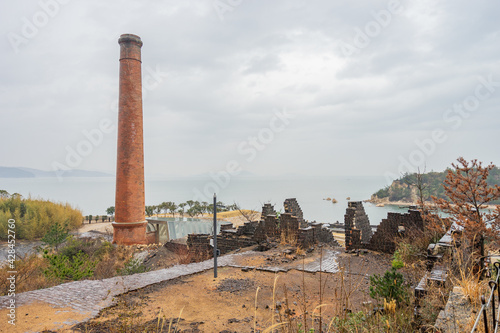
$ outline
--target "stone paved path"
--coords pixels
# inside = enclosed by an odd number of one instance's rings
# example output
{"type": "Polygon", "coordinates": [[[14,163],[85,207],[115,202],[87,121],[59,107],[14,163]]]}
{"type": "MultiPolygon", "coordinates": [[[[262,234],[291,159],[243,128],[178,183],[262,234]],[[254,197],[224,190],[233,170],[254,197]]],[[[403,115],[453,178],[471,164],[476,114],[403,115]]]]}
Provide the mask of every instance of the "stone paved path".
{"type": "MultiPolygon", "coordinates": [[[[18,307],[38,301],[46,302],[56,307],[64,308],[69,307],[83,314],[88,315],[87,320],[97,316],[100,310],[113,305],[115,297],[121,294],[157,283],[168,280],[205,271],[213,268],[213,259],[201,262],[183,265],[179,265],[164,269],[126,276],[115,277],[102,280],[86,280],[67,283],[49,288],[25,292],[16,295],[16,306],[18,307]]],[[[256,252],[250,251],[248,252],[226,255],[218,258],[218,267],[240,267],[257,268],[250,266],[241,266],[234,263],[238,256],[249,256],[256,255],[256,252]]],[[[328,250],[323,257],[322,272],[335,273],[338,269],[336,257],[336,252],[328,250]]],[[[287,268],[275,267],[261,267],[257,269],[273,272],[281,271],[285,272],[291,269],[302,270],[302,265],[298,264],[287,268]]],[[[307,272],[319,272],[319,259],[314,262],[308,264],[303,268],[307,272]]],[[[10,300],[9,296],[0,296],[0,309],[6,308],[10,300]]]]}

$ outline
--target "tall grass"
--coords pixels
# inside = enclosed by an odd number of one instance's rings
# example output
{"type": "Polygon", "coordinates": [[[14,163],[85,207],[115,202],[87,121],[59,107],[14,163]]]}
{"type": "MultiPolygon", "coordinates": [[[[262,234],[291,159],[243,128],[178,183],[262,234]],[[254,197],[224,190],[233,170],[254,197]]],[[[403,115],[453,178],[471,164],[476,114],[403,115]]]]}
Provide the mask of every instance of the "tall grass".
{"type": "Polygon", "coordinates": [[[70,230],[81,226],[83,219],[81,211],[75,209],[68,204],[56,203],[47,200],[31,199],[32,198],[24,199],[19,196],[15,196],[8,198],[0,198],[0,239],[7,239],[8,219],[14,219],[16,227],[16,239],[25,239],[29,240],[41,238],[53,224],[58,223],[61,225],[67,225],[70,230]]]}

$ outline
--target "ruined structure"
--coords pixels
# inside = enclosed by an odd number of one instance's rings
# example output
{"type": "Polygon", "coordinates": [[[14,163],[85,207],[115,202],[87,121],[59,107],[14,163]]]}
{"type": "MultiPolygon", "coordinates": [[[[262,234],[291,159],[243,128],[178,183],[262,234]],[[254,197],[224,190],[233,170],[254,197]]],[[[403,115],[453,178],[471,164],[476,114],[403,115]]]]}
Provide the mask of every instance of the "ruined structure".
{"type": "Polygon", "coordinates": [[[280,231],[281,241],[292,244],[296,242],[298,237],[299,229],[299,218],[289,213],[284,213],[280,215],[280,225],[279,227],[280,231]]]}
{"type": "Polygon", "coordinates": [[[353,232],[357,233],[359,230],[361,242],[365,243],[369,242],[369,241],[372,236],[372,232],[368,217],[365,212],[363,205],[361,201],[350,201],[344,217],[345,233],[345,240],[346,248],[357,245],[353,243],[353,232]]]}
{"type": "Polygon", "coordinates": [[[303,213],[300,206],[297,201],[296,198],[289,198],[284,201],[284,205],[285,213],[288,213],[297,218],[299,223],[302,228],[307,227],[307,223],[305,221],[303,217],[303,213]]]}
{"type": "Polygon", "coordinates": [[[395,240],[399,236],[401,231],[410,232],[412,229],[423,230],[424,226],[423,220],[419,210],[411,210],[407,213],[402,214],[400,213],[396,213],[388,212],[387,219],[383,219],[370,241],[369,244],[369,249],[382,252],[391,253],[395,252],[395,240]]]}
{"type": "MultiPolygon", "coordinates": [[[[261,220],[257,221],[247,222],[235,229],[231,224],[221,225],[220,233],[217,236],[217,245],[221,255],[242,248],[258,245],[259,249],[264,250],[283,242],[288,244],[307,249],[320,242],[339,247],[340,246],[333,236],[332,232],[324,225],[320,223],[305,223],[307,227],[301,227],[299,223],[299,218],[289,213],[284,213],[277,217],[273,206],[269,204],[265,204],[263,208],[263,212],[271,212],[271,214],[261,216],[261,220]]],[[[165,244],[168,249],[181,252],[185,251],[190,254],[191,258],[197,259],[211,257],[213,248],[210,244],[211,235],[206,234],[188,234],[187,245],[178,244],[174,240],[165,244]]],[[[298,208],[301,216],[300,208],[294,198],[295,202],[292,207],[298,208]]]]}
{"type": "Polygon", "coordinates": [[[383,219],[378,227],[376,232],[372,234],[370,225],[361,202],[349,202],[345,217],[345,244],[346,250],[353,250],[362,248],[387,253],[394,253],[396,246],[395,240],[404,233],[408,234],[413,230],[423,230],[424,226],[423,220],[418,210],[411,210],[407,213],[388,213],[387,219],[383,219]],[[367,234],[371,235],[367,240],[367,234]]]}
{"type": "Polygon", "coordinates": [[[273,205],[269,203],[265,203],[262,208],[262,212],[261,216],[264,217],[268,215],[276,215],[276,212],[273,205]]]}
{"type": "Polygon", "coordinates": [[[212,251],[213,247],[210,244],[210,236],[207,234],[189,234],[187,241],[187,246],[191,255],[192,261],[200,261],[208,259],[214,256],[212,251]]]}
{"type": "Polygon", "coordinates": [[[115,210],[115,222],[113,222],[113,242],[120,244],[143,244],[147,242],[146,236],[145,201],[144,176],[143,132],[142,95],[141,70],[141,48],[143,44],[139,36],[128,34],[122,34],[118,41],[120,48],[119,106],[117,160],[115,210]]]}

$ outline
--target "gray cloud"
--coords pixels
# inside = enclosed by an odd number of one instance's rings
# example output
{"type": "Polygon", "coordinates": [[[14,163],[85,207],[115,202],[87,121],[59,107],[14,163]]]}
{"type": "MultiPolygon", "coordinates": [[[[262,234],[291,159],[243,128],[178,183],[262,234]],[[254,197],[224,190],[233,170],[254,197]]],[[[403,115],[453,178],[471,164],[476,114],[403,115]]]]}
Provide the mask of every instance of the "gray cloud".
{"type": "MultiPolygon", "coordinates": [[[[143,75],[152,77],[144,101],[146,171],[153,174],[186,175],[221,169],[229,159],[243,160],[245,169],[262,174],[295,173],[316,174],[381,174],[397,165],[399,155],[406,156],[415,148],[415,140],[424,140],[436,127],[445,130],[448,138],[427,160],[427,169],[442,169],[460,155],[500,163],[494,142],[498,142],[498,109],[500,86],[454,129],[443,117],[445,111],[474,93],[479,77],[493,76],[494,81],[500,81],[498,62],[500,30],[496,17],[500,4],[493,2],[472,3],[464,0],[457,1],[402,3],[403,12],[391,15],[390,22],[369,40],[368,45],[347,56],[341,50],[342,43],[353,44],[357,34],[386,9],[390,1],[274,1],[267,3],[245,1],[220,16],[211,1],[124,1],[117,3],[90,1],[60,4],[56,13],[29,38],[22,36],[26,23],[33,24],[35,15],[44,11],[39,3],[58,3],[46,1],[3,2],[0,6],[0,32],[4,37],[0,42],[0,110],[2,118],[0,129],[2,144],[0,165],[50,169],[53,161],[64,162],[68,147],[75,148],[85,137],[84,132],[97,128],[103,119],[116,124],[116,102],[118,94],[118,37],[123,33],[136,33],[143,39],[143,75]],[[238,146],[267,127],[275,112],[286,108],[297,117],[250,163],[238,152],[238,146]],[[24,42],[12,48],[12,34],[23,37],[24,42]]],[[[116,130],[103,134],[103,139],[77,167],[112,172],[115,167],[116,134],[116,130]]]]}

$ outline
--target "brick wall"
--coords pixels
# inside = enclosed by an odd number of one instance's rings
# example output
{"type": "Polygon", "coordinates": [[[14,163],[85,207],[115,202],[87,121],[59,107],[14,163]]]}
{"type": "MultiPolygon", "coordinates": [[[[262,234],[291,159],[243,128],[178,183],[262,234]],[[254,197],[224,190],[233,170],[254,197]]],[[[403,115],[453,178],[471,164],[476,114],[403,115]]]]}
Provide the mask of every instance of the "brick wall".
{"type": "Polygon", "coordinates": [[[360,206],[354,207],[350,205],[347,209],[345,217],[345,242],[347,250],[361,248],[369,249],[380,252],[391,253],[395,251],[397,238],[402,236],[398,231],[400,226],[404,227],[408,235],[411,230],[423,230],[424,226],[423,220],[418,210],[411,210],[407,213],[388,213],[387,218],[382,220],[376,231],[368,241],[363,240],[363,230],[356,225],[357,212],[360,206]]]}
{"type": "Polygon", "coordinates": [[[279,233],[278,226],[278,222],[276,216],[277,215],[267,215],[261,222],[262,227],[265,235],[268,237],[276,237],[279,233]]]}
{"type": "Polygon", "coordinates": [[[188,234],[187,244],[189,251],[193,255],[196,260],[205,260],[211,258],[213,255],[213,248],[210,244],[210,235],[206,234],[188,234]]]}
{"type": "Polygon", "coordinates": [[[285,213],[288,213],[297,218],[300,225],[303,228],[307,227],[307,223],[305,221],[303,217],[303,213],[300,206],[297,201],[296,198],[289,198],[284,201],[284,205],[285,213]]]}
{"type": "Polygon", "coordinates": [[[299,229],[298,240],[297,245],[301,247],[303,249],[307,249],[314,245],[316,243],[314,237],[314,229],[311,227],[306,227],[308,228],[303,228],[299,229]]]}
{"type": "Polygon", "coordinates": [[[407,213],[388,213],[387,219],[383,219],[370,241],[367,247],[373,250],[382,252],[391,253],[395,252],[395,241],[400,236],[398,232],[399,226],[403,226],[408,231],[412,229],[416,229],[423,230],[423,220],[418,210],[411,210],[407,213]]]}
{"type": "Polygon", "coordinates": [[[269,215],[275,215],[276,217],[276,212],[273,205],[269,203],[265,204],[264,204],[262,208],[262,212],[261,217],[265,217],[269,215]]]}
{"type": "Polygon", "coordinates": [[[233,251],[237,249],[246,247],[258,244],[252,237],[238,235],[237,232],[232,231],[228,230],[220,233],[217,237],[217,246],[221,254],[224,254],[233,251]]]}
{"type": "Polygon", "coordinates": [[[181,243],[170,241],[164,244],[164,245],[166,249],[175,253],[187,253],[188,249],[187,245],[181,243]]]}
{"type": "Polygon", "coordinates": [[[361,242],[365,243],[369,242],[372,236],[372,231],[368,217],[365,212],[363,205],[361,201],[349,201],[348,206],[344,219],[346,241],[346,245],[351,242],[351,234],[347,231],[353,228],[359,229],[360,231],[361,242]]]}
{"type": "Polygon", "coordinates": [[[299,223],[298,218],[288,213],[284,213],[280,215],[280,232],[281,240],[287,243],[293,244],[297,242],[298,237],[299,223]]]}

